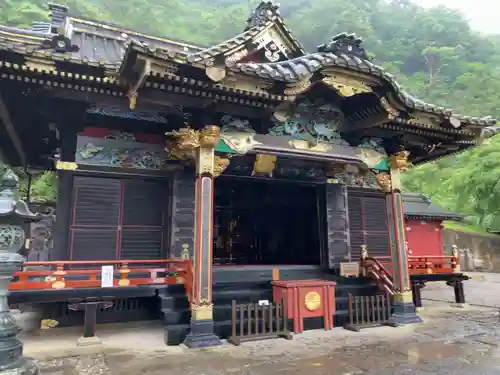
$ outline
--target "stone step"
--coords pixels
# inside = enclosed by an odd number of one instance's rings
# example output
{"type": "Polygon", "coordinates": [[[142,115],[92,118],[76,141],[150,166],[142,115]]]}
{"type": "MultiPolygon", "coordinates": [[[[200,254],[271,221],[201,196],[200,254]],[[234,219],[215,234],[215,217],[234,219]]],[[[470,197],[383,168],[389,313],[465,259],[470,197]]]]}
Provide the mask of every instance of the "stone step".
{"type": "MultiPolygon", "coordinates": [[[[173,324],[165,327],[166,335],[166,341],[167,345],[178,345],[183,342],[190,329],[189,323],[182,324],[173,324]]],[[[232,333],[232,323],[230,318],[223,320],[214,320],[214,328],[216,335],[223,339],[228,339],[232,333]]],[[[341,327],[349,322],[348,314],[348,310],[340,310],[335,312],[334,317],[334,327],[341,327]]],[[[322,318],[309,318],[304,321],[304,326],[305,330],[319,329],[323,329],[323,323],[322,318]]],[[[293,323],[290,319],[289,324],[289,330],[292,331],[293,327],[293,323]]],[[[237,325],[240,323],[237,319],[237,325]]]]}

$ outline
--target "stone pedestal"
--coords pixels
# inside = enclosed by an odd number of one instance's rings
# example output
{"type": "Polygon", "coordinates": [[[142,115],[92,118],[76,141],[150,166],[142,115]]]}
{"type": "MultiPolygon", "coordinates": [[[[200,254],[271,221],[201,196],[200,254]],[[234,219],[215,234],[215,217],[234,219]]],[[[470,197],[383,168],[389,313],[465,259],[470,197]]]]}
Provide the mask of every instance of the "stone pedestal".
{"type": "Polygon", "coordinates": [[[393,314],[390,321],[396,325],[405,325],[409,324],[422,323],[422,319],[418,316],[416,308],[414,304],[411,292],[406,292],[402,293],[396,293],[393,297],[394,301],[393,308],[393,314]]]}
{"type": "MultiPolygon", "coordinates": [[[[14,272],[18,271],[21,267],[24,260],[22,256],[16,253],[1,254],[0,252],[0,375],[8,374],[31,375],[39,374],[38,370],[32,362],[22,356],[23,348],[21,341],[17,338],[17,334],[21,331],[10,311],[7,300],[8,292],[8,286],[14,272]]],[[[0,233],[3,232],[0,225],[0,233]]],[[[0,234],[0,242],[2,241],[0,234]]]]}
{"type": "Polygon", "coordinates": [[[214,323],[213,319],[201,320],[195,320],[191,319],[190,326],[190,330],[189,334],[185,337],[184,343],[187,347],[192,348],[196,348],[209,347],[214,346],[221,345],[221,341],[219,337],[214,333],[214,323]]]}

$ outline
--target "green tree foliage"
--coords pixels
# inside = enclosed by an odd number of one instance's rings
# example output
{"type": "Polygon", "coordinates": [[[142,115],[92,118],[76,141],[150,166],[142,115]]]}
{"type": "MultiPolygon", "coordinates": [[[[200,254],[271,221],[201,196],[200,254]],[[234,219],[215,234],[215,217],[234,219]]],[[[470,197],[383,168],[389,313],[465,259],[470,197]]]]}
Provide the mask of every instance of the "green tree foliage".
{"type": "MultiPolygon", "coordinates": [[[[394,74],[410,93],[423,100],[473,115],[491,115],[500,119],[500,108],[498,96],[500,92],[500,36],[483,36],[471,30],[463,14],[441,6],[423,9],[410,0],[286,0],[280,12],[294,34],[310,52],[318,45],[327,42],[331,36],[343,31],[354,32],[365,38],[365,47],[378,63],[394,74]]],[[[246,19],[259,0],[58,0],[70,6],[72,14],[118,24],[145,32],[194,43],[206,45],[218,43],[241,32],[246,19]]],[[[405,175],[404,180],[407,189],[428,194],[437,202],[451,209],[467,213],[469,221],[500,229],[500,175],[500,169],[496,166],[500,156],[500,138],[496,137],[478,149],[416,168],[405,175]]],[[[47,16],[46,0],[4,0],[0,6],[0,23],[26,26],[47,16]]],[[[46,187],[55,185],[54,175],[43,175],[33,184],[33,195],[45,199],[54,199],[55,194],[46,187]]]]}

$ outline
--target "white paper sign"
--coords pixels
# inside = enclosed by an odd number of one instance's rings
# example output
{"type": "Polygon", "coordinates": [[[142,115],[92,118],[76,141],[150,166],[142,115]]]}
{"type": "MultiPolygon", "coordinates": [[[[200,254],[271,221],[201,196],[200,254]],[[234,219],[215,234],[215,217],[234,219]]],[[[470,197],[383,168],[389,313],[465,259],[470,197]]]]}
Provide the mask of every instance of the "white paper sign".
{"type": "Polygon", "coordinates": [[[102,266],[101,275],[101,287],[105,288],[106,287],[113,287],[114,285],[113,280],[114,282],[114,266],[110,265],[105,265],[107,266],[102,266]]]}
{"type": "Polygon", "coordinates": [[[259,306],[267,306],[269,305],[269,301],[267,300],[259,300],[258,303],[259,306]]]}

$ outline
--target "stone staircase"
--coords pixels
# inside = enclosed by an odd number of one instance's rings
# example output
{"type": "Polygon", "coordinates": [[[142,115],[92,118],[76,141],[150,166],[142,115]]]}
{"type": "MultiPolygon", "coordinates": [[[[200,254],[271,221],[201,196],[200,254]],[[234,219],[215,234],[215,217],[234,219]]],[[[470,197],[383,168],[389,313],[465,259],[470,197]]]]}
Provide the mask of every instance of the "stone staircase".
{"type": "MultiPolygon", "coordinates": [[[[249,267],[218,267],[214,269],[213,279],[214,283],[213,289],[214,319],[216,334],[223,338],[229,337],[231,333],[231,305],[233,298],[239,303],[255,303],[261,300],[272,300],[272,267],[247,266],[249,267]]],[[[322,279],[336,281],[336,309],[334,321],[335,326],[342,326],[348,320],[348,294],[357,295],[374,295],[380,292],[373,280],[366,278],[343,278],[322,270],[318,267],[308,266],[295,266],[291,267],[280,267],[280,280],[322,279]]],[[[170,285],[158,291],[161,307],[164,317],[166,344],[171,345],[177,345],[182,342],[189,331],[190,314],[186,297],[182,285],[170,285]]],[[[306,319],[305,328],[310,329],[322,328],[321,319],[306,319]]]]}

